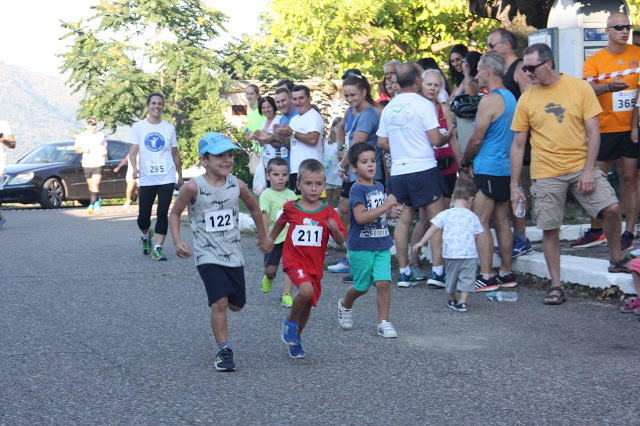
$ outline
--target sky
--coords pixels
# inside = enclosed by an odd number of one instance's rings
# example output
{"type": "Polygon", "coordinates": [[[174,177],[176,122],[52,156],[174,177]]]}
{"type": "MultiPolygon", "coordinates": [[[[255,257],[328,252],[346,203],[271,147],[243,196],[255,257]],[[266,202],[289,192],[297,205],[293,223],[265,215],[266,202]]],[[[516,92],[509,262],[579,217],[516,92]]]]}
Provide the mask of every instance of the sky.
{"type": "MultiPolygon", "coordinates": [[[[2,16],[2,42],[0,42],[0,61],[54,77],[60,77],[59,68],[61,60],[54,55],[64,52],[68,40],[58,40],[65,32],[60,26],[60,20],[73,21],[91,16],[90,6],[100,2],[96,0],[1,0],[0,5],[0,16],[2,16]]],[[[225,39],[245,33],[254,34],[258,27],[258,16],[265,8],[266,0],[242,0],[238,1],[216,0],[205,0],[206,3],[226,14],[229,18],[226,28],[229,33],[225,39]]]]}

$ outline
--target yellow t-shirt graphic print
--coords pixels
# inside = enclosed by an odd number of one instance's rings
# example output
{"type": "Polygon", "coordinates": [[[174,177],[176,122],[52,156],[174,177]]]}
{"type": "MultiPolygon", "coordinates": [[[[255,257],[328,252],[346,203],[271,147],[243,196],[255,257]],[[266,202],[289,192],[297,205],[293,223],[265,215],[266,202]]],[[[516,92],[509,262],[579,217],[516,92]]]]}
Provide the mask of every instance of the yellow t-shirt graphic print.
{"type": "Polygon", "coordinates": [[[602,109],[594,92],[588,83],[576,78],[563,75],[557,83],[551,86],[534,85],[524,92],[518,101],[511,129],[517,132],[531,130],[531,179],[538,179],[559,176],[581,170],[584,166],[587,155],[587,146],[585,121],[601,113],[602,109]]]}

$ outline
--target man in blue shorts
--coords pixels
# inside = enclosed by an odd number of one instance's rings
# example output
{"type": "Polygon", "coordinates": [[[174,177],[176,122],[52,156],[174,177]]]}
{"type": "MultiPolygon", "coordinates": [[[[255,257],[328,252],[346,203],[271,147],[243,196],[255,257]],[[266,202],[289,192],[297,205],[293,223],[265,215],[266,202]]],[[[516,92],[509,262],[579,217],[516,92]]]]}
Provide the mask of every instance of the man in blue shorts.
{"type": "MultiPolygon", "coordinates": [[[[446,188],[444,180],[437,167],[433,147],[445,145],[450,140],[450,133],[441,134],[435,108],[432,102],[418,94],[422,85],[421,70],[413,61],[398,66],[397,77],[401,91],[383,110],[378,129],[378,147],[390,153],[392,161],[390,185],[391,192],[404,207],[394,232],[394,237],[400,270],[397,287],[407,287],[418,284],[409,267],[408,256],[409,230],[416,209],[424,209],[429,221],[445,208],[442,191],[446,188]]],[[[445,287],[445,278],[442,255],[442,235],[438,234],[432,238],[433,268],[427,284],[445,287]]]]}

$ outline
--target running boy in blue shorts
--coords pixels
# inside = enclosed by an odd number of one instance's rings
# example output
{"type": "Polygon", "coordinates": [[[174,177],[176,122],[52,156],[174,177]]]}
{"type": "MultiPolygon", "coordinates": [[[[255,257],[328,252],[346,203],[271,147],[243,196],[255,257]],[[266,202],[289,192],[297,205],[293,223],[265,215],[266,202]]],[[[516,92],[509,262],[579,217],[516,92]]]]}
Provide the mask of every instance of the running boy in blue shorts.
{"type": "MultiPolygon", "coordinates": [[[[259,202],[264,223],[267,230],[272,229],[276,221],[282,213],[284,205],[287,201],[292,201],[297,199],[296,193],[287,188],[289,177],[288,165],[285,159],[278,157],[274,157],[268,162],[266,170],[266,178],[270,183],[270,187],[263,191],[259,198],[259,202]]],[[[263,293],[269,293],[272,286],[281,260],[285,237],[288,230],[288,226],[274,239],[274,247],[273,252],[264,254],[264,275],[261,288],[263,293]]],[[[292,298],[291,293],[293,285],[291,281],[285,273],[283,288],[283,294],[281,300],[281,307],[291,308],[292,304],[292,298]]]]}
{"type": "Polygon", "coordinates": [[[321,293],[321,282],[323,275],[323,267],[329,235],[332,235],[336,243],[340,245],[344,243],[345,230],[334,208],[320,199],[326,183],[324,165],[315,159],[306,159],[299,165],[296,184],[302,196],[301,200],[286,202],[282,214],[275,224],[270,234],[272,239],[276,238],[288,223],[289,227],[283,249],[283,270],[299,290],[294,298],[289,316],[284,320],[282,330],[282,339],[289,347],[290,358],[302,358],[306,355],[301,344],[301,334],[309,318],[312,306],[316,306],[321,293]]]}
{"type": "Polygon", "coordinates": [[[227,310],[240,311],[246,302],[244,270],[244,259],[240,243],[241,237],[239,226],[239,211],[238,198],[245,203],[257,228],[259,239],[257,244],[263,252],[270,252],[273,247],[273,241],[267,234],[258,204],[251,194],[246,184],[231,173],[234,165],[233,150],[238,149],[230,139],[218,133],[208,133],[199,141],[199,160],[205,169],[205,174],[192,179],[181,188],[170,215],[170,229],[177,255],[183,258],[191,257],[191,252],[180,236],[180,216],[187,206],[190,225],[193,232],[194,253],[196,266],[205,286],[211,311],[211,325],[218,348],[214,367],[219,371],[235,371],[233,353],[228,344],[227,310]]]}
{"type": "Polygon", "coordinates": [[[346,330],[353,328],[352,307],[356,299],[366,293],[373,284],[377,288],[378,323],[377,334],[385,338],[394,338],[398,335],[389,320],[391,269],[391,260],[390,249],[394,244],[388,230],[386,216],[389,211],[392,218],[399,217],[403,208],[397,204],[396,198],[392,195],[385,197],[385,188],[380,182],[374,181],[376,170],[376,152],[374,147],[367,143],[357,143],[350,148],[347,155],[351,169],[357,175],[357,180],[350,189],[349,199],[350,215],[350,225],[348,243],[348,252],[353,280],[353,285],[348,289],[344,298],[338,301],[338,318],[340,326],[346,330]]]}

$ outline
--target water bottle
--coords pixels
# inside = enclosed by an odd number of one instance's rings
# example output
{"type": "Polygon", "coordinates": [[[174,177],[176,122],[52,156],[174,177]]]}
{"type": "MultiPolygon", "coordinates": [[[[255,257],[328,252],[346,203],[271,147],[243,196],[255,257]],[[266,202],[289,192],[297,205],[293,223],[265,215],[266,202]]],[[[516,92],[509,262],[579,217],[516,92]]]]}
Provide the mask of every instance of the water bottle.
{"type": "MultiPolygon", "coordinates": [[[[525,203],[527,202],[523,199],[520,199],[518,202],[515,213],[515,216],[519,218],[524,218],[526,214],[525,203]]],[[[523,188],[519,186],[520,191],[524,192],[523,188]]]]}
{"type": "Polygon", "coordinates": [[[516,302],[518,297],[516,292],[494,291],[486,294],[486,298],[491,301],[510,302],[516,302]]]}

